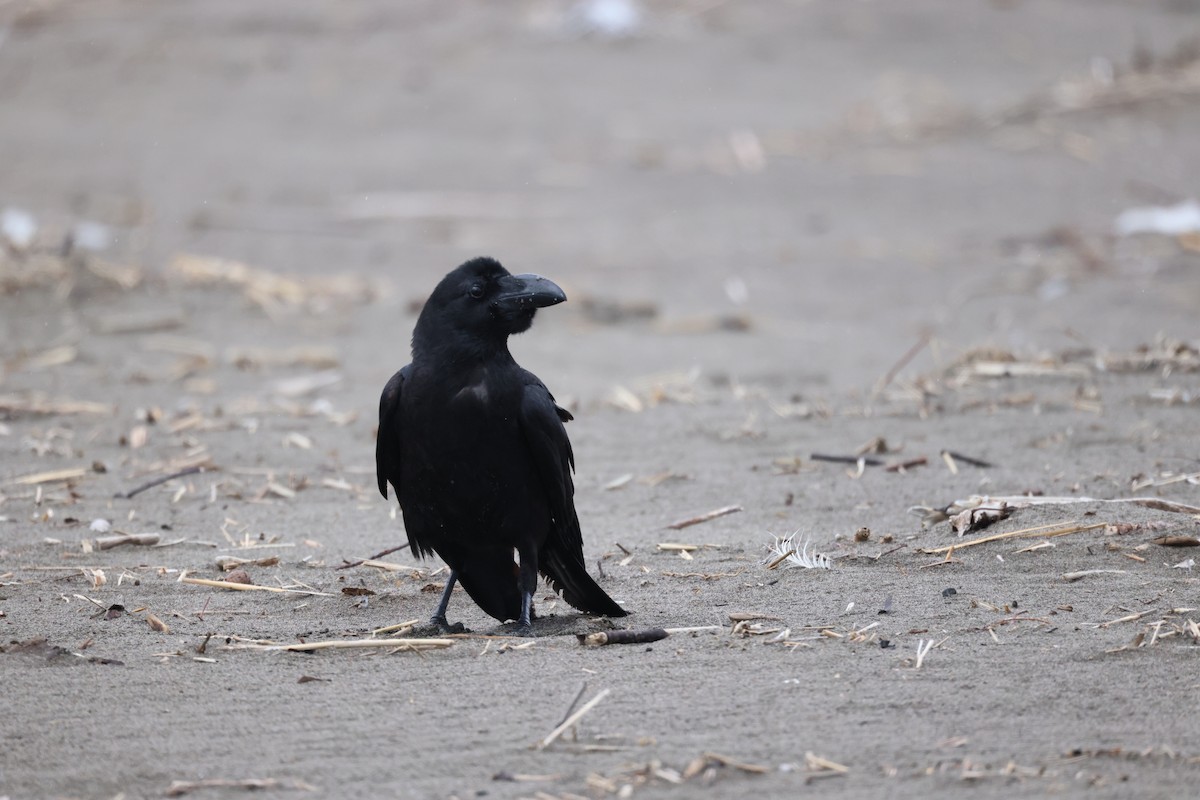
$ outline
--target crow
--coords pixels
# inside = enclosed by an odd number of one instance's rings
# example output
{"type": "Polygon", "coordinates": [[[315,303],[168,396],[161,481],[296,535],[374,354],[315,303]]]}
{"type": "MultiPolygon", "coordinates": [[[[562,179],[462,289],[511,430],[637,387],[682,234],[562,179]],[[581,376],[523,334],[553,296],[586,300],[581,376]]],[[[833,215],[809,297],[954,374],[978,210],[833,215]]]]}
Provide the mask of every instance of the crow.
{"type": "Polygon", "coordinates": [[[562,288],[545,278],[530,274],[511,275],[497,260],[483,256],[463,263],[438,284],[419,315],[412,339],[412,361],[388,380],[380,400],[376,456],[378,488],[386,500],[389,482],[398,498],[411,550],[420,558],[436,552],[451,570],[430,624],[440,630],[462,630],[461,624],[451,627],[445,614],[456,581],[485,612],[500,621],[517,620],[517,633],[531,635],[532,598],[540,571],[571,606],[585,612],[615,617],[627,615],[585,571],[581,531],[573,501],[574,454],[563,423],[572,419],[536,376],[520,367],[508,350],[508,336],[529,330],[537,309],[566,301],[562,288]]]}

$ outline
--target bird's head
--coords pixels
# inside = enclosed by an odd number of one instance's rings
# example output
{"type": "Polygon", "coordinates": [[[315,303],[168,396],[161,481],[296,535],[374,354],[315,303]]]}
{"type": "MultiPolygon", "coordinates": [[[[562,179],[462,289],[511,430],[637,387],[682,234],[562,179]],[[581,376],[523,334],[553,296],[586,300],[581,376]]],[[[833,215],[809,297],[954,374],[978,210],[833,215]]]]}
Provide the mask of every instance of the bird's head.
{"type": "Polygon", "coordinates": [[[446,345],[453,341],[484,347],[504,344],[508,336],[529,330],[537,309],[564,302],[566,297],[562,289],[550,280],[534,274],[511,275],[496,259],[481,257],[468,261],[446,275],[434,290],[421,312],[414,334],[414,351],[424,344],[429,346],[446,345]]]}

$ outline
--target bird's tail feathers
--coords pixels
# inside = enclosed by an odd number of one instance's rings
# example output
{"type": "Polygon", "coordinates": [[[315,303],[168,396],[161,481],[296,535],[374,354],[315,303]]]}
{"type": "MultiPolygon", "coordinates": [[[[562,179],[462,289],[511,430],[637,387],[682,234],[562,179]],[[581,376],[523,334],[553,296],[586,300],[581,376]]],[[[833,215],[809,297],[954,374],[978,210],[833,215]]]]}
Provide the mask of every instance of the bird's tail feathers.
{"type": "Polygon", "coordinates": [[[521,595],[515,575],[517,566],[513,560],[511,550],[498,552],[488,549],[465,553],[456,566],[459,582],[475,603],[486,613],[501,622],[519,619],[521,612],[521,595]]]}
{"type": "Polygon", "coordinates": [[[628,613],[615,602],[589,575],[581,558],[572,558],[570,554],[560,553],[557,548],[548,547],[541,552],[539,559],[541,570],[549,580],[554,589],[559,592],[567,603],[580,611],[612,617],[625,617],[628,613]]]}

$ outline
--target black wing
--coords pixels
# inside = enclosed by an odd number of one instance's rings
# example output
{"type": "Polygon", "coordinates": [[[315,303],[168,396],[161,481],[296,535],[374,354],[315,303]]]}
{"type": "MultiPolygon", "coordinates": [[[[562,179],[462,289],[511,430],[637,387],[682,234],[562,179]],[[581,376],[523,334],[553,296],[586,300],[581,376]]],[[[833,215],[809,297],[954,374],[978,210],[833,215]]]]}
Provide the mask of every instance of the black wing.
{"type": "MultiPolygon", "coordinates": [[[[522,400],[520,421],[523,434],[530,451],[537,475],[545,491],[556,529],[564,528],[563,523],[574,517],[572,472],[574,468],[573,451],[564,426],[565,421],[572,419],[570,413],[558,406],[547,388],[532,374],[527,373],[522,400]]],[[[582,540],[576,524],[574,541],[563,542],[574,549],[582,550],[582,540]]]]}
{"type": "Polygon", "coordinates": [[[385,386],[380,399],[379,418],[376,447],[376,459],[378,488],[385,499],[388,495],[387,486],[390,482],[399,497],[401,481],[401,443],[402,439],[401,408],[401,390],[411,367],[407,366],[392,376],[385,386]]]}
{"type": "Polygon", "coordinates": [[[549,391],[535,376],[527,372],[520,414],[521,426],[537,476],[545,493],[552,518],[551,529],[539,556],[539,566],[568,603],[582,611],[613,616],[623,616],[627,613],[601,589],[588,574],[584,562],[582,536],[573,501],[574,487],[571,473],[574,467],[573,451],[563,423],[573,418],[569,412],[557,405],[549,391]]]}

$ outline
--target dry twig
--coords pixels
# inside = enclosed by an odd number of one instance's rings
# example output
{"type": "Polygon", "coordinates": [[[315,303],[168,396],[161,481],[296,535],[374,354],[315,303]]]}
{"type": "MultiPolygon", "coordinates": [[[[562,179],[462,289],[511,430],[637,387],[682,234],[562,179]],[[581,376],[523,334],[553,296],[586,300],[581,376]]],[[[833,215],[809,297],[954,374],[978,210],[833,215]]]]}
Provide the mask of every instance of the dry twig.
{"type": "Polygon", "coordinates": [[[252,584],[197,578],[181,577],[179,582],[187,584],[206,586],[223,589],[239,591],[263,591],[277,593],[297,594],[315,596],[336,596],[332,594],[311,590],[288,589],[279,587],[263,586],[252,584]]]}
{"type": "Polygon", "coordinates": [[[932,554],[947,553],[951,551],[956,551],[977,545],[1005,539],[1040,536],[1050,538],[1088,531],[1104,527],[1106,523],[1098,523],[1087,525],[1079,525],[1073,521],[1068,523],[1056,523],[987,536],[938,548],[922,549],[921,552],[932,554]]]}
{"type": "Polygon", "coordinates": [[[313,642],[305,642],[285,645],[244,643],[225,645],[220,649],[229,650],[283,651],[304,652],[323,649],[356,649],[381,647],[396,648],[393,652],[402,651],[411,651],[415,652],[434,649],[444,649],[452,646],[455,642],[450,639],[393,638],[389,639],[331,640],[313,642]]]}
{"type": "Polygon", "coordinates": [[[387,549],[367,558],[352,562],[348,562],[336,568],[338,570],[346,569],[366,564],[371,561],[377,561],[385,556],[409,547],[409,542],[387,549]]]}
{"type": "Polygon", "coordinates": [[[299,780],[285,780],[270,778],[266,779],[242,779],[238,780],[220,779],[208,779],[196,781],[172,781],[165,793],[167,797],[178,797],[198,790],[214,788],[223,789],[227,788],[253,790],[282,789],[290,789],[304,791],[316,791],[316,787],[299,780]]]}
{"type": "Polygon", "coordinates": [[[19,477],[9,482],[15,485],[36,485],[46,483],[69,481],[87,475],[88,469],[83,467],[76,467],[35,473],[19,477]]]}
{"type": "Polygon", "coordinates": [[[816,453],[812,453],[809,458],[813,461],[818,461],[834,463],[841,463],[861,466],[880,466],[884,464],[882,460],[858,455],[850,456],[844,456],[816,453]]]}
{"type": "Polygon", "coordinates": [[[744,509],[739,505],[729,505],[695,516],[677,521],[666,526],[673,530],[678,530],[698,524],[710,521],[717,518],[742,511],[744,509]]]}
{"type": "Polygon", "coordinates": [[[552,731],[535,745],[536,750],[543,750],[555,741],[567,730],[581,719],[605,698],[609,694],[610,690],[606,688],[600,692],[576,711],[570,715],[552,731]]]}
{"type": "Polygon", "coordinates": [[[577,638],[581,645],[596,646],[619,644],[633,644],[648,643],[661,640],[668,636],[667,630],[659,627],[639,630],[625,630],[603,631],[590,634],[576,634],[577,638]]]}
{"type": "Polygon", "coordinates": [[[815,779],[844,776],[850,771],[849,767],[817,755],[811,752],[805,752],[805,765],[806,769],[805,780],[809,782],[815,779]]]}
{"type": "Polygon", "coordinates": [[[121,499],[129,499],[149,489],[180,477],[199,473],[203,471],[205,467],[197,465],[188,467],[175,472],[149,481],[124,493],[116,493],[113,497],[121,499]]]}
{"type": "Polygon", "coordinates": [[[956,461],[980,468],[990,468],[994,465],[990,463],[979,459],[973,458],[951,450],[942,450],[943,456],[948,456],[956,461]]]}
{"type": "Polygon", "coordinates": [[[918,642],[914,669],[920,669],[926,656],[935,645],[935,641],[931,639],[929,640],[920,639],[918,642]]]}

